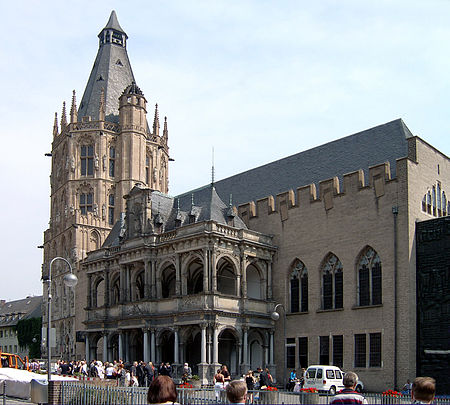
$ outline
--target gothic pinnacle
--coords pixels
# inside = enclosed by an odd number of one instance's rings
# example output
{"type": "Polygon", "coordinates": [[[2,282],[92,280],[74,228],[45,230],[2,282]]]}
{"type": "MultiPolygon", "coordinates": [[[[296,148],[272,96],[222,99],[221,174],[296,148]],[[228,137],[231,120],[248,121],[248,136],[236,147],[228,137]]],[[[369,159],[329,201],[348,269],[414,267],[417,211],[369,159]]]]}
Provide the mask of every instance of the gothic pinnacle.
{"type": "Polygon", "coordinates": [[[159,136],[159,132],[160,126],[159,119],[158,104],[155,105],[155,110],[153,126],[153,135],[155,135],[159,136]]]}
{"type": "Polygon", "coordinates": [[[55,115],[53,129],[53,135],[56,136],[58,135],[58,121],[57,112],[55,112],[55,115]]]}
{"type": "Polygon", "coordinates": [[[70,122],[72,123],[76,123],[77,121],[77,113],[76,98],[76,94],[75,90],[73,90],[72,101],[70,113],[70,122]]]}
{"type": "Polygon", "coordinates": [[[62,132],[67,124],[66,109],[66,107],[65,102],[64,100],[62,109],[61,124],[61,130],[62,132]]]}
{"type": "Polygon", "coordinates": [[[166,115],[164,118],[164,123],[163,136],[167,141],[168,135],[167,118],[167,117],[166,115]]]}

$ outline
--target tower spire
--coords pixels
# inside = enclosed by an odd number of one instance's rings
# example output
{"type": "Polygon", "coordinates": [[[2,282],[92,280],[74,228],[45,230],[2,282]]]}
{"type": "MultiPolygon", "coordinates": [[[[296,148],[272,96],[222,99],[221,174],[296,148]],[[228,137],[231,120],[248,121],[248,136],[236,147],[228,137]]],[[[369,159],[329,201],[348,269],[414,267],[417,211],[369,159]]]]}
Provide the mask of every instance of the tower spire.
{"type": "Polygon", "coordinates": [[[214,186],[214,181],[215,183],[214,175],[215,177],[214,160],[214,146],[212,149],[212,167],[211,171],[212,177],[211,184],[213,188],[214,186]]]}
{"type": "Polygon", "coordinates": [[[73,123],[77,122],[77,114],[76,97],[76,93],[74,89],[73,91],[72,100],[70,114],[70,122],[73,123]]]}
{"type": "Polygon", "coordinates": [[[55,112],[54,122],[53,129],[53,135],[56,136],[58,135],[58,121],[57,112],[55,112]]]}
{"type": "Polygon", "coordinates": [[[159,132],[160,126],[159,119],[158,104],[156,103],[155,107],[155,111],[153,125],[153,135],[155,135],[159,136],[159,132]]]}
{"type": "Polygon", "coordinates": [[[65,102],[64,100],[62,109],[61,124],[61,130],[62,132],[67,124],[66,109],[66,107],[65,102]]]}

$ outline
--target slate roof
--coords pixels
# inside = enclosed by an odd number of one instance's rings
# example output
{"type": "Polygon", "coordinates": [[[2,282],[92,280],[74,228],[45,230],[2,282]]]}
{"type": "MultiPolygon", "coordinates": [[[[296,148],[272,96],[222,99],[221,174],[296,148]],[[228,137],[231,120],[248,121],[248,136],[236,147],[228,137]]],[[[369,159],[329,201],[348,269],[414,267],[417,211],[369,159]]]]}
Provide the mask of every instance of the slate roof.
{"type": "MultiPolygon", "coordinates": [[[[195,198],[190,195],[186,195],[179,198],[175,198],[164,194],[154,190],[151,195],[152,205],[152,218],[154,218],[154,225],[162,225],[164,232],[170,231],[184,225],[188,225],[193,217],[195,223],[211,220],[224,225],[229,225],[229,221],[233,221],[232,226],[239,229],[247,229],[245,223],[231,210],[230,206],[225,204],[218,195],[214,187],[210,186],[195,198]]],[[[124,233],[123,231],[125,223],[123,214],[121,219],[115,224],[105,241],[102,247],[111,247],[118,246],[124,233]]]]}
{"type": "MultiPolygon", "coordinates": [[[[226,201],[231,194],[235,206],[293,189],[310,184],[338,176],[342,183],[342,175],[364,168],[367,182],[368,168],[374,165],[390,161],[392,178],[396,176],[396,159],[406,157],[408,152],[407,138],[414,136],[401,119],[392,121],[290,156],[235,175],[216,182],[215,187],[219,196],[226,201]]],[[[209,191],[209,186],[186,192],[177,197],[182,201],[193,194],[195,200],[201,200],[209,191]]]]}
{"type": "Polygon", "coordinates": [[[36,296],[34,297],[28,297],[24,299],[13,301],[7,302],[0,305],[0,327],[17,325],[18,321],[22,319],[32,318],[37,317],[42,317],[42,304],[43,296],[36,296]]]}
{"type": "MultiPolygon", "coordinates": [[[[127,53],[126,46],[109,42],[104,43],[100,43],[98,51],[78,112],[79,120],[84,116],[91,116],[93,120],[98,120],[99,116],[99,107],[101,91],[103,87],[105,94],[105,115],[107,121],[118,123],[119,119],[118,115],[119,99],[125,88],[135,81],[130,62],[127,53]]],[[[115,11],[112,11],[111,15],[107,24],[99,34],[100,38],[105,30],[114,30],[124,34],[126,38],[126,34],[119,25],[115,11]]]]}

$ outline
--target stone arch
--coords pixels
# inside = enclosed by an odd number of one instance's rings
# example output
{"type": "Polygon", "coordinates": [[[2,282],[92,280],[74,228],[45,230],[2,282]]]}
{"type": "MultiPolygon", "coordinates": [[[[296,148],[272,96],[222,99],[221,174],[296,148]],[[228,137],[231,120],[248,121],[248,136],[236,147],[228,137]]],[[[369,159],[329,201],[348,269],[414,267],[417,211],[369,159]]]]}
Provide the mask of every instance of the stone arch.
{"type": "Polygon", "coordinates": [[[264,289],[266,283],[262,281],[265,279],[264,274],[259,265],[257,261],[252,261],[245,269],[246,273],[247,293],[247,298],[260,299],[265,299],[264,289]]]}
{"type": "Polygon", "coordinates": [[[298,312],[308,312],[308,270],[304,263],[296,257],[288,268],[289,294],[289,312],[293,313],[298,312]]]}
{"type": "Polygon", "coordinates": [[[193,374],[198,374],[198,365],[201,361],[201,329],[197,326],[192,326],[183,330],[181,338],[183,342],[183,357],[181,363],[187,362],[191,368],[193,374]]]}
{"type": "Polygon", "coordinates": [[[359,306],[378,305],[382,303],[382,263],[378,254],[371,246],[367,245],[361,250],[356,259],[355,268],[356,281],[357,305],[359,306]]]}
{"type": "Polygon", "coordinates": [[[237,268],[233,260],[228,256],[223,256],[217,260],[216,270],[217,278],[217,291],[223,294],[232,295],[237,295],[237,268]]]}
{"type": "Polygon", "coordinates": [[[248,335],[248,350],[250,369],[255,370],[259,367],[263,368],[265,365],[264,351],[264,347],[266,344],[266,340],[264,335],[259,330],[255,329],[251,329],[248,335]]]}
{"type": "Polygon", "coordinates": [[[131,297],[133,301],[138,301],[144,299],[145,295],[145,268],[141,267],[139,267],[133,271],[132,276],[131,284],[132,286],[132,297],[131,297]]]}
{"type": "Polygon", "coordinates": [[[100,307],[104,306],[105,302],[104,303],[105,289],[106,287],[104,277],[101,275],[97,275],[93,281],[92,288],[92,307],[100,307]]]}
{"type": "Polygon", "coordinates": [[[238,367],[239,365],[239,358],[238,360],[239,352],[238,348],[239,342],[239,335],[234,327],[226,326],[220,331],[218,338],[218,347],[220,347],[218,359],[219,363],[228,367],[230,374],[235,375],[239,373],[238,367]]]}
{"type": "Polygon", "coordinates": [[[158,335],[158,339],[159,357],[160,362],[169,362],[171,365],[174,361],[174,332],[170,329],[167,328],[160,331],[158,335]]]}
{"type": "Polygon", "coordinates": [[[172,297],[176,295],[176,270],[175,266],[172,262],[168,262],[165,266],[161,268],[160,277],[160,283],[161,287],[160,290],[160,294],[162,298],[168,298],[172,297]]]}
{"type": "Polygon", "coordinates": [[[89,235],[89,242],[88,247],[89,245],[89,249],[88,251],[98,250],[101,246],[101,238],[99,232],[96,230],[92,230],[89,235]]]}
{"type": "Polygon", "coordinates": [[[110,288],[110,304],[112,305],[116,305],[120,303],[121,301],[121,294],[120,277],[120,273],[121,272],[117,271],[111,275],[110,288]]]}
{"type": "Polygon", "coordinates": [[[336,309],[343,308],[343,267],[338,257],[330,251],[325,257],[320,267],[321,285],[322,309],[336,309]]]}
{"type": "Polygon", "coordinates": [[[186,290],[187,294],[195,294],[203,292],[203,287],[204,265],[203,259],[199,255],[195,255],[186,265],[184,275],[186,283],[186,290]]]}

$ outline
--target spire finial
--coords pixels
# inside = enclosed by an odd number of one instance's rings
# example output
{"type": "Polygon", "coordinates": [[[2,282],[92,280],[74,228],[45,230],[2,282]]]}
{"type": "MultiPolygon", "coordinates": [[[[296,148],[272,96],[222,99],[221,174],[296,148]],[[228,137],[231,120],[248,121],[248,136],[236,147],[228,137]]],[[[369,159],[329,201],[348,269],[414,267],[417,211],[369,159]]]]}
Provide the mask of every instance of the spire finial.
{"type": "Polygon", "coordinates": [[[191,209],[194,205],[194,193],[192,193],[191,196],[191,209]]]}
{"type": "Polygon", "coordinates": [[[214,177],[215,173],[214,164],[214,146],[212,149],[212,167],[211,171],[212,177],[211,183],[212,187],[214,187],[214,183],[215,181],[214,177]]]}
{"type": "Polygon", "coordinates": [[[66,107],[65,102],[64,100],[62,109],[61,124],[61,130],[62,132],[67,124],[66,109],[66,107]]]}
{"type": "Polygon", "coordinates": [[[156,102],[155,109],[154,119],[153,126],[153,135],[155,135],[159,136],[159,131],[160,127],[159,118],[158,105],[156,102]]]}
{"type": "Polygon", "coordinates": [[[230,193],[229,200],[229,207],[232,207],[232,193],[230,193]]]}
{"type": "Polygon", "coordinates": [[[102,87],[100,95],[99,110],[99,121],[104,121],[105,119],[105,92],[104,87],[102,87]]]}
{"type": "Polygon", "coordinates": [[[55,112],[55,115],[53,129],[53,135],[56,136],[58,135],[58,121],[57,112],[55,112]]]}
{"type": "Polygon", "coordinates": [[[77,121],[77,115],[76,98],[76,94],[75,90],[73,90],[72,101],[70,113],[70,122],[72,123],[76,123],[77,121]]]}
{"type": "Polygon", "coordinates": [[[163,137],[167,139],[168,138],[168,134],[167,119],[167,115],[166,117],[165,115],[164,120],[163,137]]]}

